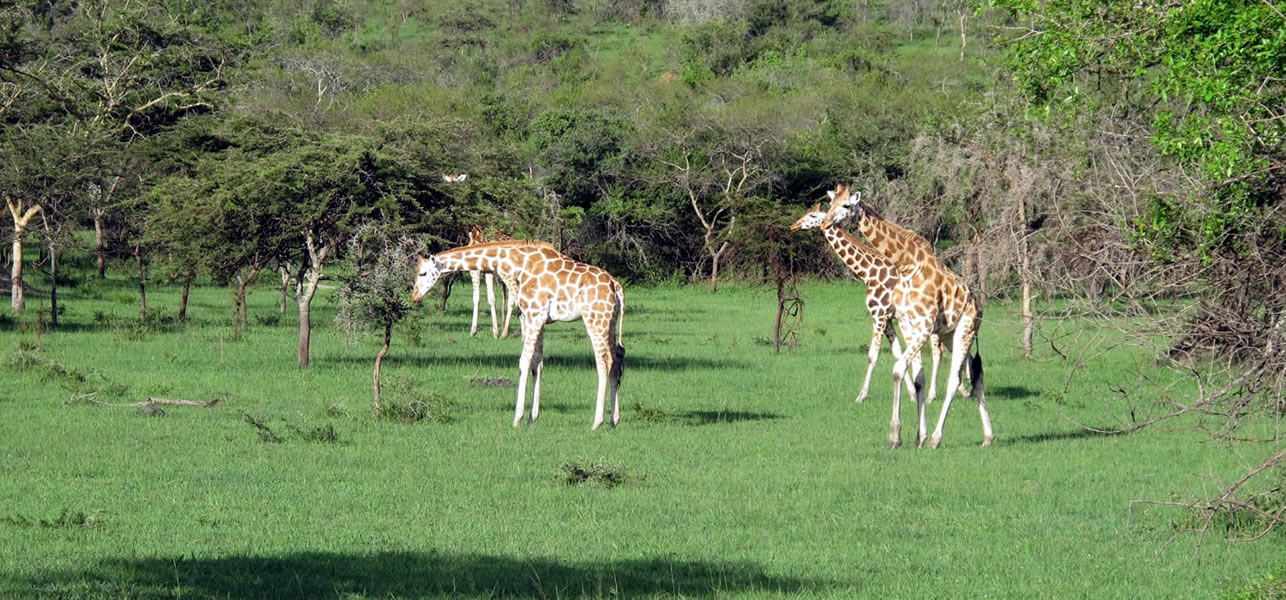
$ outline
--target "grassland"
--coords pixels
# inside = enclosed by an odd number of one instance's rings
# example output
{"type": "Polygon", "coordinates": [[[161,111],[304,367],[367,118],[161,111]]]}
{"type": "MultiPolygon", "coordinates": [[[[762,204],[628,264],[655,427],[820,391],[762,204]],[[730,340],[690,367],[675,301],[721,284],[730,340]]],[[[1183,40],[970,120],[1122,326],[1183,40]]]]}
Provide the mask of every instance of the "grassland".
{"type": "MultiPolygon", "coordinates": [[[[806,305],[796,347],[775,356],[768,345],[775,297],[749,288],[629,288],[625,332],[624,418],[620,428],[589,432],[596,377],[581,324],[557,324],[548,331],[543,414],[535,425],[510,428],[519,341],[468,337],[467,289],[458,287],[445,315],[424,306],[398,331],[386,369],[386,400],[401,406],[430,406],[431,419],[380,418],[369,407],[374,340],[344,340],[331,325],[326,291],[318,300],[312,369],[295,368],[293,311],[278,317],[275,292],[262,288],[251,295],[251,331],[232,339],[230,292],[213,286],[197,289],[186,326],[158,317],[151,328],[139,328],[131,285],[111,280],[66,289],[62,328],[37,332],[31,315],[0,326],[0,596],[66,598],[363,598],[515,596],[1095,597],[1220,597],[1233,595],[1282,565],[1281,537],[1243,545],[1173,534],[1183,512],[1129,501],[1186,498],[1214,488],[1202,476],[1232,477],[1245,465],[1235,452],[1193,432],[1154,430],[1131,436],[1088,435],[1064,417],[1102,426],[1119,422],[1125,409],[1108,386],[1151,362],[1148,356],[1108,353],[1071,377],[1061,360],[1022,360],[1016,318],[1008,306],[990,305],[981,339],[997,445],[984,450],[973,400],[956,402],[940,450],[886,450],[890,358],[886,352],[869,402],[854,405],[869,328],[854,284],[818,283],[803,286],[806,305]],[[163,417],[84,402],[87,393],[106,403],[138,402],[150,396],[225,400],[213,407],[166,407],[163,417]],[[589,473],[591,481],[569,486],[573,473],[589,473]],[[248,418],[282,440],[269,443],[248,418]]],[[[176,291],[152,288],[148,303],[164,317],[175,314],[176,291]]]]}

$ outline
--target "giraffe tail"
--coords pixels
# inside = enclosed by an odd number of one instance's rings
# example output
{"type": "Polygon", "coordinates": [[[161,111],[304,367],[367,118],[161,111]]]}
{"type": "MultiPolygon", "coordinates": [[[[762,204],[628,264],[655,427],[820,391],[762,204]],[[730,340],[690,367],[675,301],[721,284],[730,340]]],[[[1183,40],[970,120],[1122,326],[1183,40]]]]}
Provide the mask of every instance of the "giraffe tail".
{"type": "Polygon", "coordinates": [[[625,300],[622,286],[617,283],[615,293],[617,301],[617,310],[618,312],[616,325],[617,341],[617,346],[621,346],[623,333],[623,322],[625,311],[625,300]]]}
{"type": "Polygon", "coordinates": [[[618,387],[623,376],[625,357],[625,349],[622,344],[623,324],[625,309],[625,305],[623,289],[618,283],[615,291],[617,303],[616,334],[617,332],[616,342],[612,349],[612,365],[610,371],[609,376],[618,387]]]}
{"type": "Polygon", "coordinates": [[[981,356],[980,327],[982,320],[982,310],[980,306],[977,311],[979,327],[975,331],[972,343],[974,351],[973,355],[968,357],[969,359],[968,366],[971,385],[971,396],[982,402],[984,397],[983,378],[983,362],[981,356]]]}

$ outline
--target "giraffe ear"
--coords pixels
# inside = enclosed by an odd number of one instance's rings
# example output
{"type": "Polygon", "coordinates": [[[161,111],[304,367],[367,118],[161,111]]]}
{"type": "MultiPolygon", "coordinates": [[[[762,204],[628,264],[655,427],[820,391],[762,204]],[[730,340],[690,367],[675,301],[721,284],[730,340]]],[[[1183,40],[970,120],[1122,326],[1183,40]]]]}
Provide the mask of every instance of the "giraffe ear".
{"type": "Polygon", "coordinates": [[[828,191],[827,193],[830,200],[834,200],[836,196],[836,192],[834,191],[828,191]]]}

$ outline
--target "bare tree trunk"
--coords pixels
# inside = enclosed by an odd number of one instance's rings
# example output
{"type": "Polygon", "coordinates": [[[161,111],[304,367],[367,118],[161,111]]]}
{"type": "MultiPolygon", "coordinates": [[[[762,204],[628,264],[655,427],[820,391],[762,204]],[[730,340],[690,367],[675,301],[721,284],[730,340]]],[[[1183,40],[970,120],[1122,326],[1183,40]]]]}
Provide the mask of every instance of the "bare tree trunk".
{"type": "Polygon", "coordinates": [[[25,309],[25,298],[22,284],[23,256],[23,236],[32,219],[42,210],[39,204],[32,206],[24,210],[20,202],[16,203],[10,199],[6,198],[6,203],[13,219],[14,228],[12,246],[11,295],[11,305],[13,314],[21,312],[25,309]]]}
{"type": "Polygon", "coordinates": [[[443,277],[442,286],[442,292],[440,304],[438,309],[440,313],[445,313],[447,303],[455,277],[455,273],[450,273],[443,277]]]}
{"type": "Polygon", "coordinates": [[[58,325],[58,314],[57,291],[58,286],[57,279],[57,267],[58,249],[53,243],[49,244],[50,278],[50,295],[51,317],[50,325],[55,329],[58,325]]]}
{"type": "Polygon", "coordinates": [[[104,231],[104,212],[100,209],[92,209],[95,231],[96,255],[97,277],[101,280],[105,278],[105,254],[104,231]]]}
{"type": "Polygon", "coordinates": [[[386,322],[384,334],[384,342],[382,347],[376,358],[374,367],[373,378],[374,402],[374,408],[378,411],[381,407],[380,393],[381,391],[381,374],[382,362],[389,350],[391,340],[392,322],[386,322]]]}
{"type": "Polygon", "coordinates": [[[186,313],[188,305],[191,285],[194,278],[190,275],[185,278],[182,288],[181,299],[178,315],[178,320],[181,322],[186,322],[187,318],[186,313]]]}
{"type": "Polygon", "coordinates": [[[21,312],[25,309],[25,301],[22,280],[22,257],[23,245],[21,232],[15,232],[15,236],[12,244],[12,253],[13,259],[11,273],[11,307],[14,314],[21,312]]]}
{"type": "Polygon", "coordinates": [[[1024,264],[1021,276],[1022,309],[1023,329],[1023,344],[1024,356],[1031,359],[1032,353],[1032,344],[1034,319],[1031,306],[1031,285],[1026,264],[1024,264]]]}
{"type": "Polygon", "coordinates": [[[306,242],[309,254],[310,265],[306,275],[307,285],[302,289],[298,299],[299,321],[298,364],[302,369],[310,366],[310,336],[311,332],[310,307],[323,274],[324,263],[333,246],[329,244],[325,244],[318,250],[312,235],[309,231],[306,235],[306,242]]]}
{"type": "Polygon", "coordinates": [[[960,60],[963,61],[965,56],[966,38],[966,28],[965,28],[967,16],[964,12],[959,13],[961,48],[960,49],[960,60]]]}
{"type": "Polygon", "coordinates": [[[238,336],[241,331],[248,328],[247,318],[246,297],[246,288],[249,282],[249,278],[238,276],[235,297],[234,337],[238,336]]]}
{"type": "Polygon", "coordinates": [[[282,316],[286,313],[288,296],[288,287],[291,277],[289,268],[282,264],[278,264],[278,272],[281,280],[279,304],[279,312],[282,316]]]}
{"type": "Polygon", "coordinates": [[[134,251],[138,275],[138,285],[140,300],[140,321],[145,323],[147,315],[146,288],[145,284],[146,278],[146,270],[141,247],[142,243],[142,233],[136,243],[134,251]]]}
{"type": "Polygon", "coordinates": [[[722,255],[728,247],[729,243],[725,241],[717,252],[712,252],[711,285],[711,293],[717,292],[717,288],[719,271],[719,262],[722,255]]]}

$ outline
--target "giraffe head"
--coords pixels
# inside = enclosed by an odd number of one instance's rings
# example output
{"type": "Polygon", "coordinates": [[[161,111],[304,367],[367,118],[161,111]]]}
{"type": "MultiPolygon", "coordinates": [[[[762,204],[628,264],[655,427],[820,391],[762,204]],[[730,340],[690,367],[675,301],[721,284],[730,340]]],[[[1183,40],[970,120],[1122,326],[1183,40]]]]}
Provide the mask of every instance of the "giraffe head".
{"type": "Polygon", "coordinates": [[[436,283],[443,273],[442,265],[434,256],[417,255],[417,264],[416,277],[413,288],[411,300],[418,303],[436,283]]]}
{"type": "Polygon", "coordinates": [[[849,187],[844,185],[837,185],[836,190],[828,192],[830,204],[827,214],[821,225],[826,228],[837,222],[843,222],[855,214],[861,206],[861,192],[851,193],[849,187]]]}
{"type": "Polygon", "coordinates": [[[822,209],[821,203],[817,203],[810,208],[802,217],[790,226],[791,231],[815,228],[822,224],[827,215],[827,211],[822,209]]]}

